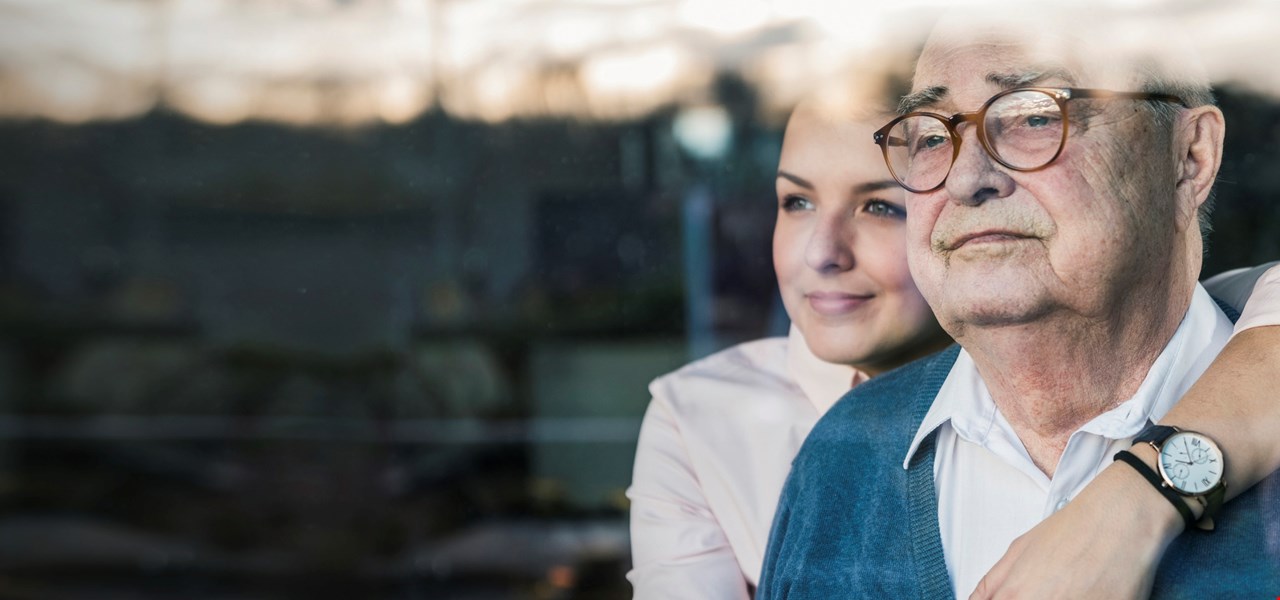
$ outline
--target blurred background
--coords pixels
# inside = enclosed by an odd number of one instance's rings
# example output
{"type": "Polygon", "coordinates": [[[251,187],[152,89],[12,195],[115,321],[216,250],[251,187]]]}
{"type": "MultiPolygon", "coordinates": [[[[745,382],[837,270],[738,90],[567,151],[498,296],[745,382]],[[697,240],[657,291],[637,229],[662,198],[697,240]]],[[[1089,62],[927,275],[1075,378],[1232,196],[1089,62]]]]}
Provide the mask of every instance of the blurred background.
{"type": "MultiPolygon", "coordinates": [[[[649,379],[731,344],[787,331],[770,262],[774,175],[786,114],[816,81],[905,74],[932,7],[920,2],[722,0],[0,0],[0,598],[628,598],[627,486],[649,379]]],[[[1174,24],[1191,31],[1219,90],[1229,134],[1205,274],[1280,258],[1280,74],[1273,2],[1113,1],[1096,4],[1109,18],[1174,24]]]]}

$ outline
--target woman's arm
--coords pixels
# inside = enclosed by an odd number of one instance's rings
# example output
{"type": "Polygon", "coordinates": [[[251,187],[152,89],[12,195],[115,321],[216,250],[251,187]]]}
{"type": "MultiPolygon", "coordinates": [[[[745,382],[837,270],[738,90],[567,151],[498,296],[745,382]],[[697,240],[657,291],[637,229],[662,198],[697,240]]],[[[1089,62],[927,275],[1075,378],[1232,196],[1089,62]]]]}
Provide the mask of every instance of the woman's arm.
{"type": "Polygon", "coordinates": [[[633,568],[627,576],[634,588],[634,598],[641,600],[687,599],[692,600],[748,600],[749,596],[746,579],[724,532],[710,509],[685,447],[680,430],[668,404],[656,396],[645,413],[638,444],[632,484],[626,493],[631,500],[630,519],[633,568]]]}
{"type": "MultiPolygon", "coordinates": [[[[1129,465],[1114,464],[1106,468],[1071,503],[1016,540],[979,585],[971,598],[1073,598],[1090,597],[1147,598],[1161,557],[1168,544],[1183,531],[1183,521],[1173,506],[1129,465]]],[[[1237,496],[1280,467],[1280,400],[1275,383],[1280,380],[1280,266],[1273,266],[1258,279],[1232,339],[1185,397],[1160,422],[1204,433],[1218,442],[1226,457],[1227,499],[1237,496]]],[[[1132,451],[1154,468],[1156,455],[1152,448],[1141,444],[1132,451]]],[[[1240,287],[1238,280],[1211,292],[1231,303],[1230,286],[1240,287]]],[[[1257,277],[1257,273],[1242,272],[1235,277],[1257,277]]]]}

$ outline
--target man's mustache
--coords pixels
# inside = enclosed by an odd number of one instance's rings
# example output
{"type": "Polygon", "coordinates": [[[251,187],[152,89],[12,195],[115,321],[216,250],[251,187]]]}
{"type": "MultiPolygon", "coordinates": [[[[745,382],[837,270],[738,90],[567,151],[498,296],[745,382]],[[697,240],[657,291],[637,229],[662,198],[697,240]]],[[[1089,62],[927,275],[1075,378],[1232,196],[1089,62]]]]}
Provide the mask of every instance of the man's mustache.
{"type": "Polygon", "coordinates": [[[990,235],[1006,235],[1012,237],[1042,239],[1052,235],[1055,228],[1041,215],[1032,214],[1028,212],[1003,208],[989,211],[965,211],[949,216],[942,216],[934,227],[930,237],[930,244],[933,252],[944,253],[953,251],[974,238],[990,235]]]}

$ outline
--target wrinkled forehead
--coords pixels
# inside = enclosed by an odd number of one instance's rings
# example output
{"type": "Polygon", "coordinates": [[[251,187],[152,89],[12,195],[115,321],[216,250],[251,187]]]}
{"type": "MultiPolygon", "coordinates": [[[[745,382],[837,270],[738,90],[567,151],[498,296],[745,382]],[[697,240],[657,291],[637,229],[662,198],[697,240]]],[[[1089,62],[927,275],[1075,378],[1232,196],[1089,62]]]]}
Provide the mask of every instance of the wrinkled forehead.
{"type": "Polygon", "coordinates": [[[913,95],[918,99],[942,101],[948,92],[955,93],[958,87],[980,85],[995,89],[1034,85],[1088,87],[1132,91],[1138,91],[1159,72],[1161,80],[1201,77],[1190,72],[1197,64],[1186,51],[1170,44],[1168,33],[1130,21],[1110,21],[1102,15],[1084,15],[1067,10],[1036,9],[1014,13],[955,13],[944,16],[930,34],[918,62],[913,83],[913,95]]]}

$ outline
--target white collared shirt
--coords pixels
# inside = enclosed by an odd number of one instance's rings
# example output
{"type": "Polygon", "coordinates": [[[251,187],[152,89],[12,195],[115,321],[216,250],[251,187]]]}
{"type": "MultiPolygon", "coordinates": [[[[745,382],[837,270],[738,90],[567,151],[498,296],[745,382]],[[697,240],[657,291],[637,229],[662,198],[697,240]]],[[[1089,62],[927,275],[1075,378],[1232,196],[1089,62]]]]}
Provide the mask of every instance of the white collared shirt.
{"type": "Polygon", "coordinates": [[[1148,424],[1163,417],[1199,377],[1230,338],[1233,326],[1198,283],[1188,312],[1133,397],[1093,419],[1071,435],[1052,479],[1038,469],[1003,415],[998,410],[970,355],[962,350],[919,429],[905,459],[904,469],[925,436],[938,429],[934,472],[941,539],[949,575],[958,598],[967,598],[1014,539],[1063,506],[1112,461],[1115,453],[1130,446],[1130,439],[1148,424]]]}

